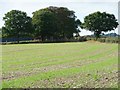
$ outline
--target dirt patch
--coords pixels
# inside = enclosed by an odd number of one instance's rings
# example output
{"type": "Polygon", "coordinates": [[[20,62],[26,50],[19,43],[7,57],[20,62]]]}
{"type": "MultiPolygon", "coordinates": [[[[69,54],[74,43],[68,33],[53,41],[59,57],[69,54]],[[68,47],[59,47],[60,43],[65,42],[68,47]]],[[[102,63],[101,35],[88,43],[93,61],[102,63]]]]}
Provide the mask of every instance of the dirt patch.
{"type": "MultiPolygon", "coordinates": [[[[116,56],[117,58],[118,52],[116,51],[114,52],[112,52],[112,53],[98,59],[94,60],[90,57],[89,57],[89,53],[84,56],[88,57],[87,59],[83,60],[76,60],[73,62],[68,62],[64,64],[52,65],[48,66],[50,65],[41,67],[35,67],[27,71],[26,70],[20,71],[20,70],[12,72],[3,72],[2,79],[3,80],[8,80],[17,79],[15,78],[30,76],[34,74],[43,73],[51,71],[54,71],[63,69],[67,68],[80,67],[86,65],[88,65],[94,63],[100,62],[105,60],[111,57],[115,57],[116,56]]],[[[101,53],[105,53],[101,50],[103,49],[99,50],[98,52],[91,52],[94,58],[95,55],[99,55],[101,53]]],[[[37,63],[33,63],[34,67],[36,64],[37,63]]],[[[48,62],[47,60],[46,64],[48,62]]],[[[23,65],[22,67],[24,67],[23,65]]]]}
{"type": "MultiPolygon", "coordinates": [[[[116,70],[112,71],[107,70],[109,71],[108,72],[104,69],[105,70],[95,71],[95,73],[88,72],[84,72],[74,75],[66,77],[60,77],[52,79],[47,79],[38,81],[31,86],[33,88],[41,88],[39,87],[44,88],[111,88],[112,86],[112,84],[117,84],[118,82],[118,72],[116,70]],[[97,75],[97,77],[94,76],[97,75]]],[[[112,66],[111,66],[107,69],[112,69],[110,68],[118,65],[114,65],[112,66]]]]}
{"type": "Polygon", "coordinates": [[[82,60],[78,61],[70,62],[65,64],[61,64],[48,66],[43,67],[33,68],[32,70],[28,71],[19,71],[7,73],[3,73],[3,78],[1,79],[5,80],[9,80],[16,79],[16,78],[30,76],[34,74],[43,73],[47,72],[52,71],[60,70],[68,68],[79,67],[86,65],[88,65],[94,63],[105,61],[109,56],[109,58],[113,56],[112,55],[116,54],[115,55],[117,54],[115,53],[113,54],[111,54],[101,58],[95,60],[91,59],[82,60]]]}

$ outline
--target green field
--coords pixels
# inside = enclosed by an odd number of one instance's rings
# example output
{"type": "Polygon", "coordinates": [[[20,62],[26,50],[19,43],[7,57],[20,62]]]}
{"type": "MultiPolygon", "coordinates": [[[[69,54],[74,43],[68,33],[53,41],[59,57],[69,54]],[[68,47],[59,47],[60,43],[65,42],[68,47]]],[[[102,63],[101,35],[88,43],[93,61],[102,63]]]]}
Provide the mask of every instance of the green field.
{"type": "Polygon", "coordinates": [[[87,88],[103,88],[101,87],[108,88],[117,88],[118,86],[118,45],[116,44],[110,44],[94,42],[81,42],[83,43],[77,42],[79,43],[56,43],[44,44],[23,44],[3,45],[2,48],[3,49],[2,54],[2,75],[3,73],[2,80],[3,80],[2,85],[3,88],[54,88],[82,88],[80,87],[87,88]]]}

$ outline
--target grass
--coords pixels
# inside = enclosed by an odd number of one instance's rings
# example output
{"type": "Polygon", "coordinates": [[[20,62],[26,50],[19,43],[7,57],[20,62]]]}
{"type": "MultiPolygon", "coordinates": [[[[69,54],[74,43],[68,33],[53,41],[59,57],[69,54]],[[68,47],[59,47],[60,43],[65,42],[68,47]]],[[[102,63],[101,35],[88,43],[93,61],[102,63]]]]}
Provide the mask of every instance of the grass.
{"type": "Polygon", "coordinates": [[[116,88],[118,87],[117,83],[118,65],[118,53],[117,48],[118,50],[118,45],[116,44],[110,44],[94,42],[84,42],[80,43],[62,43],[42,44],[23,44],[7,45],[3,45],[2,48],[3,49],[2,54],[2,73],[3,75],[2,80],[3,78],[2,87],[5,88],[61,88],[59,87],[68,88],[82,88],[80,87],[88,88],[93,87],[91,88],[103,87],[112,88],[116,88]]]}

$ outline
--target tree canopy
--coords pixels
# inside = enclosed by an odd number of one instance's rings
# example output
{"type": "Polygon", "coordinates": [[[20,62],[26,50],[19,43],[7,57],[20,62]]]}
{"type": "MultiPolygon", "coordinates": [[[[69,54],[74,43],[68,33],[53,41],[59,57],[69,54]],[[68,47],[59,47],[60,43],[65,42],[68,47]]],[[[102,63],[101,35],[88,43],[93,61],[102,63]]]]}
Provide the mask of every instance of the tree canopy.
{"type": "Polygon", "coordinates": [[[56,22],[55,24],[55,18],[54,14],[50,11],[46,9],[43,9],[39,10],[35,12],[33,12],[33,15],[32,22],[35,28],[35,36],[38,37],[42,38],[43,41],[45,38],[50,38],[50,36],[54,36],[55,30],[55,26],[56,22]]]}
{"type": "Polygon", "coordinates": [[[94,32],[94,35],[97,37],[95,38],[99,38],[102,31],[105,32],[113,30],[116,28],[117,28],[118,24],[117,20],[113,14],[111,14],[104,12],[102,13],[98,11],[99,12],[95,12],[91,14],[90,14],[84,18],[84,23],[82,23],[81,27],[90,31],[94,32]]]}
{"type": "Polygon", "coordinates": [[[105,13],[107,12],[102,12],[102,13],[98,11],[90,14],[84,18],[84,22],[83,23],[78,19],[73,10],[69,10],[68,8],[64,7],[59,7],[49,6],[51,7],[44,8],[36,11],[31,14],[33,14],[32,18],[28,16],[27,16],[26,12],[25,12],[18,10],[12,10],[6,13],[3,19],[5,22],[4,26],[0,29],[0,34],[2,31],[2,37],[7,37],[18,38],[18,43],[20,37],[27,37],[32,38],[30,37],[37,38],[43,41],[50,40],[50,41],[53,40],[57,41],[62,40],[68,40],[72,38],[73,38],[73,34],[79,36],[79,31],[80,33],[79,27],[81,27],[83,29],[90,30],[88,31],[94,32],[95,37],[98,38],[100,37],[101,33],[109,31],[114,30],[117,28],[118,24],[117,20],[113,14],[105,13]]]}
{"type": "Polygon", "coordinates": [[[11,37],[18,38],[18,42],[19,42],[19,38],[22,36],[33,32],[32,29],[33,31],[32,22],[31,24],[32,19],[28,16],[27,16],[26,12],[24,12],[17,10],[12,10],[9,12],[7,12],[3,18],[3,19],[5,22],[4,27],[2,27],[3,35],[8,35],[6,36],[11,37]]]}
{"type": "Polygon", "coordinates": [[[81,24],[80,20],[76,20],[75,12],[64,7],[54,7],[50,6],[50,7],[42,9],[39,10],[34,12],[33,15],[32,21],[36,31],[37,31],[38,35],[41,36],[43,37],[41,38],[52,36],[54,38],[71,38],[73,35],[73,33],[78,32],[78,28],[77,30],[79,24],[81,24]]]}
{"type": "Polygon", "coordinates": [[[57,20],[56,19],[57,23],[57,28],[62,37],[66,37],[69,38],[73,36],[73,33],[76,33],[78,29],[77,30],[78,27],[81,23],[79,19],[76,20],[77,17],[75,16],[75,12],[71,10],[67,9],[69,8],[63,7],[58,7],[60,8],[56,7],[52,7],[52,6],[48,8],[50,11],[54,12],[55,16],[56,14],[57,20]]]}

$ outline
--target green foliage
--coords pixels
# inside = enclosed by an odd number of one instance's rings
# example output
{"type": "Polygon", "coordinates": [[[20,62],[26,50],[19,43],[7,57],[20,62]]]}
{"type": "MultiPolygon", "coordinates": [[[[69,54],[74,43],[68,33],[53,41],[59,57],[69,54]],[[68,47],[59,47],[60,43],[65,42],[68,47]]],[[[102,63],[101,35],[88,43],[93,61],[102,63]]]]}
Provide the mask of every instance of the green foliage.
{"type": "Polygon", "coordinates": [[[106,42],[106,38],[98,38],[97,41],[105,43],[103,42],[106,42]]]}
{"type": "Polygon", "coordinates": [[[61,7],[57,8],[59,7],[49,7],[48,9],[54,13],[56,17],[57,25],[57,30],[59,33],[61,37],[66,38],[71,38],[73,35],[73,33],[78,33],[79,32],[78,27],[81,23],[79,19],[76,20],[76,17],[74,13],[76,13],[74,11],[67,9],[69,8],[61,7]]]}
{"type": "Polygon", "coordinates": [[[45,40],[46,36],[48,40],[51,37],[55,39],[65,38],[69,38],[73,37],[73,33],[77,33],[79,32],[78,27],[81,23],[80,20],[77,19],[76,21],[76,15],[75,17],[74,11],[72,11],[64,7],[51,7],[53,6],[46,8],[38,10],[38,11],[33,12],[33,16],[32,21],[36,31],[35,32],[37,37],[40,37],[45,40]]]}
{"type": "Polygon", "coordinates": [[[90,14],[84,18],[84,23],[82,23],[81,28],[87,29],[88,30],[94,32],[94,33],[97,39],[98,38],[99,38],[102,31],[105,32],[113,30],[116,28],[117,28],[118,24],[117,20],[113,14],[111,14],[104,12],[102,13],[98,11],[99,12],[97,12],[90,14]]]}
{"type": "Polygon", "coordinates": [[[22,35],[26,35],[32,33],[33,31],[32,22],[31,24],[32,19],[31,18],[27,16],[26,12],[24,12],[17,10],[12,10],[9,12],[7,12],[3,18],[3,19],[5,22],[4,27],[2,27],[3,36],[8,37],[13,37],[18,38],[24,36],[22,35]]]}
{"type": "MultiPolygon", "coordinates": [[[[118,24],[117,20],[113,14],[111,14],[104,12],[103,13],[99,12],[100,11],[90,14],[84,18],[84,23],[80,23],[82,22],[78,19],[76,19],[75,12],[65,7],[55,7],[51,6],[46,8],[38,10],[34,12],[33,13],[33,17],[31,18],[28,16],[27,16],[26,12],[24,12],[17,10],[12,10],[6,14],[5,15],[3,18],[3,19],[5,22],[4,26],[0,29],[1,37],[13,38],[28,37],[32,37],[40,39],[43,41],[47,42],[50,41],[68,41],[73,39],[73,33],[76,34],[76,38],[80,40],[78,41],[85,41],[90,38],[84,37],[84,38],[79,36],[79,31],[80,33],[79,27],[86,29],[92,32],[94,32],[94,34],[96,38],[95,40],[97,40],[101,42],[119,42],[115,40],[103,39],[98,39],[103,31],[104,32],[105,32],[113,30],[116,28],[117,28],[118,24]]],[[[18,41],[19,43],[19,38],[18,41]]]]}
{"type": "Polygon", "coordinates": [[[107,38],[106,37],[105,42],[112,43],[118,43],[118,37],[114,38],[107,38]]]}
{"type": "Polygon", "coordinates": [[[98,41],[104,43],[118,43],[119,41],[118,37],[108,37],[104,38],[102,37],[97,39],[93,37],[86,37],[87,41],[91,40],[98,41]]]}
{"type": "Polygon", "coordinates": [[[55,29],[56,23],[54,14],[50,11],[46,9],[43,9],[39,10],[33,13],[33,15],[32,22],[35,28],[35,35],[36,37],[40,37],[40,35],[43,40],[46,38],[44,37],[50,38],[50,36],[54,36],[55,32],[56,33],[55,29]]]}

